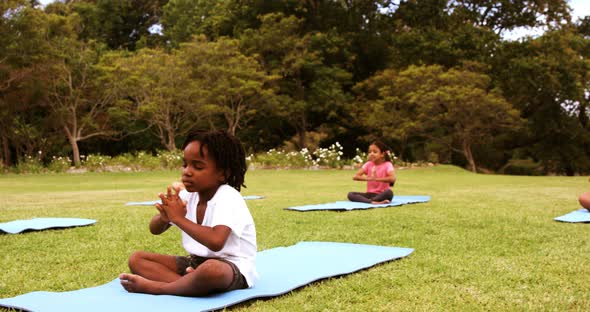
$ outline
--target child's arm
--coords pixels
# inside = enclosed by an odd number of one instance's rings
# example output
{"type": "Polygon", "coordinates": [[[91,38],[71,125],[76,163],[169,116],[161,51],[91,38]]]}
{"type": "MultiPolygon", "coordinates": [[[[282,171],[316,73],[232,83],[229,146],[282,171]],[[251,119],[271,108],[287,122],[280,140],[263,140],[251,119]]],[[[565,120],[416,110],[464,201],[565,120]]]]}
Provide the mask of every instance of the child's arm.
{"type": "MultiPolygon", "coordinates": [[[[151,219],[149,226],[150,232],[155,235],[158,235],[164,232],[171,226],[169,220],[164,216],[163,216],[161,212],[160,214],[153,215],[155,216],[151,219]]],[[[160,210],[160,208],[157,209],[160,210]]]]}
{"type": "Polygon", "coordinates": [[[355,174],[353,178],[353,180],[358,181],[367,181],[369,180],[367,175],[365,173],[363,168],[360,168],[355,174]]]}
{"type": "Polygon", "coordinates": [[[167,196],[161,196],[163,204],[162,207],[170,221],[194,239],[212,251],[218,251],[222,249],[231,233],[231,228],[223,225],[219,225],[212,227],[200,225],[186,218],[186,204],[182,202],[182,201],[178,195],[179,189],[175,188],[176,194],[171,194],[170,188],[168,188],[167,196]]]}
{"type": "Polygon", "coordinates": [[[368,182],[368,180],[380,182],[395,183],[396,179],[395,170],[392,170],[387,176],[383,177],[368,177],[367,180],[368,182]]]}
{"type": "Polygon", "coordinates": [[[231,228],[224,225],[217,225],[213,227],[199,225],[183,217],[173,221],[177,226],[194,239],[212,251],[218,251],[222,249],[231,233],[231,228]]]}

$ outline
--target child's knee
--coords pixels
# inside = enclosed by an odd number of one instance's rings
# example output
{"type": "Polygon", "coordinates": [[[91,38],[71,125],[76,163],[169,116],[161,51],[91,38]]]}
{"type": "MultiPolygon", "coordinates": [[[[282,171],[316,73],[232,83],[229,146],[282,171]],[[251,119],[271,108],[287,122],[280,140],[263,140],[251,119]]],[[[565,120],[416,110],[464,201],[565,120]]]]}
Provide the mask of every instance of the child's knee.
{"type": "Polygon", "coordinates": [[[390,188],[387,192],[387,199],[392,200],[394,198],[394,194],[392,190],[390,188]]]}
{"type": "Polygon", "coordinates": [[[225,276],[226,272],[226,263],[218,260],[209,259],[204,262],[198,266],[198,270],[200,275],[208,280],[217,280],[221,279],[225,276]]]}
{"type": "Polygon", "coordinates": [[[132,271],[133,272],[136,267],[145,259],[145,254],[147,254],[143,251],[134,251],[130,256],[128,260],[128,265],[129,267],[132,271]]]}
{"type": "Polygon", "coordinates": [[[348,200],[353,201],[353,200],[355,197],[353,192],[349,192],[347,195],[348,200]]]}
{"type": "Polygon", "coordinates": [[[579,202],[581,206],[585,208],[590,210],[590,192],[585,192],[587,193],[582,193],[579,197],[579,202]]]}

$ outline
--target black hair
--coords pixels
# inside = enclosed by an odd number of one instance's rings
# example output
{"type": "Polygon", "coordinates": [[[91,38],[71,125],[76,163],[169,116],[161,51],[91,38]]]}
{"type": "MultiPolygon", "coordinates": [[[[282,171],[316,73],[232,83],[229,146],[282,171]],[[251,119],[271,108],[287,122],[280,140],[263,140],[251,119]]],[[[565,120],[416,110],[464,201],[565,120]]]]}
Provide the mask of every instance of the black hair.
{"type": "Polygon", "coordinates": [[[379,140],[375,141],[370,145],[374,145],[378,147],[381,152],[385,154],[384,158],[385,158],[386,161],[392,162],[391,155],[390,157],[391,151],[391,150],[386,144],[381,141],[377,141],[379,140]]]}
{"type": "MultiPolygon", "coordinates": [[[[388,161],[393,163],[391,157],[391,148],[389,148],[386,144],[381,141],[377,140],[378,141],[374,141],[371,145],[373,145],[377,146],[382,153],[384,153],[384,157],[385,161],[388,161]]],[[[389,183],[390,186],[392,186],[395,184],[393,183],[389,183]]]]}
{"type": "Polygon", "coordinates": [[[247,187],[244,183],[245,175],[247,168],[244,149],[239,139],[225,131],[196,131],[190,133],[186,138],[183,144],[183,149],[192,142],[196,141],[200,142],[200,154],[203,155],[203,147],[207,147],[209,157],[215,160],[217,167],[223,171],[226,178],[226,183],[240,191],[241,187],[247,187]]]}

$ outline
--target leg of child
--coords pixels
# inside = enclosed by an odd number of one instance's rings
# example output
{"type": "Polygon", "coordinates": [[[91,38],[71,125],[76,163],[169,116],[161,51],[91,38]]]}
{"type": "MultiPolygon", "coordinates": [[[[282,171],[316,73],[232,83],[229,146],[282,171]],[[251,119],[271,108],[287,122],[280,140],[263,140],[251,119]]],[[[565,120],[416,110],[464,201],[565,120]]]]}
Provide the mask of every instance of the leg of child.
{"type": "Polygon", "coordinates": [[[372,199],[372,204],[383,204],[390,203],[390,202],[393,198],[394,195],[391,189],[388,189],[377,195],[372,199]]]}
{"type": "Polygon", "coordinates": [[[584,192],[586,193],[582,193],[579,197],[579,202],[583,208],[586,208],[589,212],[590,210],[590,192],[584,192]]]}
{"type": "Polygon", "coordinates": [[[141,251],[136,251],[130,257],[128,263],[131,272],[151,280],[163,282],[171,282],[180,278],[180,274],[178,272],[175,256],[165,255],[141,251]]]}
{"type": "Polygon", "coordinates": [[[196,269],[188,271],[189,273],[172,282],[164,282],[152,280],[133,274],[120,274],[121,283],[127,291],[132,292],[154,294],[163,294],[195,297],[200,296],[204,296],[216,292],[226,290],[232,283],[234,276],[234,272],[232,268],[228,263],[214,259],[210,259],[200,264],[196,269]]]}
{"type": "Polygon", "coordinates": [[[351,201],[356,202],[371,203],[371,200],[368,194],[369,193],[353,192],[349,192],[347,198],[351,201]]]}

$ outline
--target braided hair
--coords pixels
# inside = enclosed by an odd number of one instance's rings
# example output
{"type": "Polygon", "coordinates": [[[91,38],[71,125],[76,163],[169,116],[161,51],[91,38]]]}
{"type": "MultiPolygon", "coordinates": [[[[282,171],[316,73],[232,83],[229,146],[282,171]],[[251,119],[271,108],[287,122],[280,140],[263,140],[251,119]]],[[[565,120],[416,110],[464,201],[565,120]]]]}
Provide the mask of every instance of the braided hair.
{"type": "Polygon", "coordinates": [[[206,145],[210,157],[215,160],[216,165],[223,171],[226,178],[226,183],[240,191],[241,187],[247,187],[244,183],[245,175],[247,168],[244,149],[239,139],[225,131],[196,131],[189,134],[186,138],[183,144],[183,149],[192,142],[196,141],[200,142],[200,152],[203,156],[203,149],[206,145]]]}

